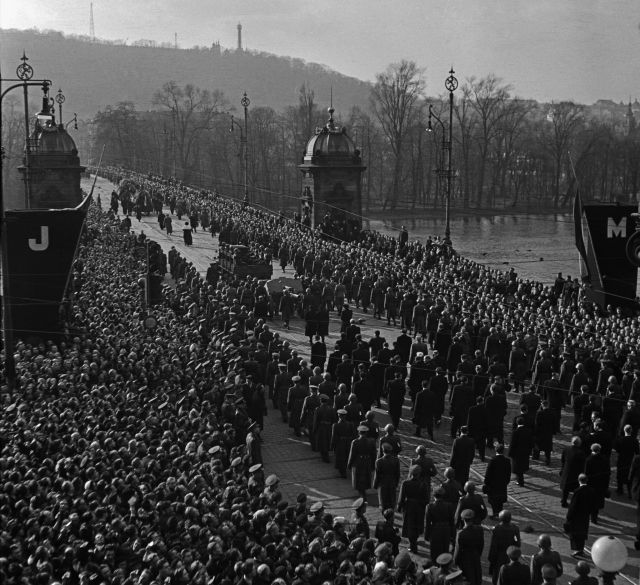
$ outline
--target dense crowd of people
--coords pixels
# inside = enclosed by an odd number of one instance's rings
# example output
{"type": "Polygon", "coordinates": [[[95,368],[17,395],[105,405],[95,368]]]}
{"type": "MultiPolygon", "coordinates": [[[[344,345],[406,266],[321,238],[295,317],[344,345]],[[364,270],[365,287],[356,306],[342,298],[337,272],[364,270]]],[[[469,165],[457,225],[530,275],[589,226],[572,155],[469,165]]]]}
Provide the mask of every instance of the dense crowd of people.
{"type": "MultiPolygon", "coordinates": [[[[495,584],[551,583],[564,569],[545,534],[528,568],[521,560],[519,531],[503,507],[512,473],[522,485],[531,457],[543,454],[548,465],[561,418],[571,407],[576,437],[562,457],[563,503],[568,504],[567,529],[579,557],[589,528],[608,496],[609,478],[602,480],[612,453],[617,451],[618,489],[639,491],[640,463],[637,454],[639,372],[635,353],[639,332],[636,318],[589,305],[572,286],[547,287],[467,261],[437,240],[419,242],[367,232],[356,242],[341,242],[284,218],[200,190],[111,170],[112,181],[128,180],[125,216],[131,212],[130,183],[150,201],[162,200],[172,216],[176,211],[230,243],[244,243],[255,257],[275,257],[302,282],[302,293],[273,295],[261,280],[222,274],[215,265],[203,276],[173,248],[166,256],[176,284],[152,310],[156,323],[149,327],[136,278],[145,267],[133,252],[145,237],[131,233],[131,220],[118,220],[118,195],[109,215],[92,206],[80,252],[81,264],[68,318],[69,339],[17,345],[18,389],[5,399],[0,431],[0,575],[6,583],[222,584],[431,583],[480,582],[484,536],[480,523],[488,514],[482,491],[498,521],[489,546],[489,569],[495,584]],[[278,478],[262,467],[260,434],[267,407],[275,407],[297,435],[306,434],[313,449],[354,483],[353,518],[332,517],[320,502],[309,507],[303,493],[293,502],[283,501],[278,478]],[[402,445],[396,433],[407,392],[412,402],[415,434],[437,439],[443,415],[451,414],[454,443],[442,485],[430,486],[437,472],[425,446],[419,447],[406,479],[400,478],[398,460],[402,445]],[[308,360],[270,328],[269,319],[289,319],[297,312],[305,319],[311,344],[308,360]],[[395,340],[364,338],[352,311],[353,305],[405,330],[395,340]],[[522,414],[514,419],[509,446],[505,447],[506,392],[521,391],[522,414]],[[343,329],[332,353],[325,346],[325,314],[340,314],[343,329]],[[468,478],[473,458],[485,458],[486,448],[493,451],[481,488],[468,478]],[[374,530],[368,524],[366,494],[376,488],[381,509],[374,530]],[[385,404],[393,423],[380,430],[372,406],[385,404]],[[431,545],[425,567],[413,555],[422,536],[431,545]],[[395,527],[394,511],[404,514],[400,533],[395,527]],[[399,549],[400,536],[408,538],[409,551],[399,549]]],[[[578,574],[588,573],[588,564],[580,561],[578,574]]]]}

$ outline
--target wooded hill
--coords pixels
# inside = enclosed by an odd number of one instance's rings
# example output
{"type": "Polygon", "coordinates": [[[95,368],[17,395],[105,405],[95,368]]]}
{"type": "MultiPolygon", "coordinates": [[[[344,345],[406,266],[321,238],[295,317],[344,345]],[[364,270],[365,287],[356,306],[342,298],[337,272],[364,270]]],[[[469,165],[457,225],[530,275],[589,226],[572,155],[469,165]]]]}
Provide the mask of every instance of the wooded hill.
{"type": "Polygon", "coordinates": [[[252,107],[269,106],[279,111],[297,103],[299,89],[304,83],[313,90],[319,104],[329,104],[331,88],[338,111],[347,112],[353,105],[368,109],[370,84],[341,74],[324,66],[293,58],[248,51],[228,50],[215,45],[210,48],[184,49],[163,47],[131,46],[64,35],[55,31],[0,30],[1,55],[0,60],[3,77],[14,77],[24,49],[37,78],[52,79],[54,92],[61,87],[66,97],[65,112],[77,112],[80,118],[90,118],[99,110],[122,101],[132,101],[139,111],[158,109],[152,102],[153,95],[167,81],[174,80],[179,86],[189,83],[204,89],[222,91],[231,104],[240,109],[239,100],[245,90],[250,98],[252,107]]]}

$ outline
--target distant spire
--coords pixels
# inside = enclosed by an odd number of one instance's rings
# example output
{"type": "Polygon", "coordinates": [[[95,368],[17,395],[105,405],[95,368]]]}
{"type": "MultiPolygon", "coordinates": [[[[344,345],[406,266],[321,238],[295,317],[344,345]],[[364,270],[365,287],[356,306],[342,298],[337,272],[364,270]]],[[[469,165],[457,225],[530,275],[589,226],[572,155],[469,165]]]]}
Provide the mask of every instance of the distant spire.
{"type": "Polygon", "coordinates": [[[237,27],[238,39],[238,44],[237,49],[238,51],[242,51],[242,27],[241,23],[238,23],[237,27]]]}
{"type": "Polygon", "coordinates": [[[95,35],[94,18],[93,7],[93,3],[90,3],[90,36],[92,40],[95,40],[95,35]]]}

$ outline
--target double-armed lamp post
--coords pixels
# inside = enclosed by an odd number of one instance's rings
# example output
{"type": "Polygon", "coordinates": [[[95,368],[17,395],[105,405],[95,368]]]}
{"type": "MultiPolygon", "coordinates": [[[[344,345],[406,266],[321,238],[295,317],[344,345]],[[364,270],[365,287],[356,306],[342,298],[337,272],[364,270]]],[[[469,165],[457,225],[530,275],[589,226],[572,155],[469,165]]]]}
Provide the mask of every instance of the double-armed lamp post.
{"type": "MultiPolygon", "coordinates": [[[[3,162],[0,158],[0,260],[2,271],[2,329],[5,358],[5,374],[10,393],[15,388],[16,374],[14,354],[13,326],[11,308],[10,284],[7,273],[8,269],[7,235],[6,224],[3,172],[2,169],[3,162]]],[[[30,156],[31,142],[29,135],[28,86],[40,86],[44,93],[43,103],[49,104],[48,91],[52,81],[45,79],[33,80],[34,69],[27,63],[28,59],[23,52],[22,62],[16,69],[16,79],[0,79],[0,137],[2,133],[2,101],[7,94],[14,89],[23,88],[24,96],[25,120],[25,207],[29,207],[30,156]],[[17,82],[6,88],[2,90],[3,82],[17,82]]],[[[38,114],[39,119],[44,126],[48,118],[52,119],[48,107],[38,114]]]]}
{"type": "Polygon", "coordinates": [[[240,142],[243,150],[244,168],[244,195],[243,204],[247,205],[251,202],[249,201],[248,180],[248,144],[247,140],[248,134],[248,107],[250,104],[250,100],[248,97],[245,91],[240,102],[244,110],[244,129],[241,125],[234,117],[232,114],[231,119],[231,124],[230,131],[233,132],[234,124],[240,129],[240,142]]]}
{"type": "Polygon", "coordinates": [[[447,138],[447,131],[443,122],[433,110],[433,106],[429,104],[429,114],[427,131],[432,133],[432,117],[441,125],[442,134],[443,168],[437,170],[438,175],[442,177],[446,177],[447,183],[445,206],[445,228],[444,241],[447,246],[451,246],[450,227],[450,211],[452,188],[452,181],[455,172],[452,165],[452,137],[454,92],[458,86],[458,81],[454,74],[453,68],[450,69],[450,74],[445,81],[445,87],[449,93],[449,112],[448,139],[447,138]]]}

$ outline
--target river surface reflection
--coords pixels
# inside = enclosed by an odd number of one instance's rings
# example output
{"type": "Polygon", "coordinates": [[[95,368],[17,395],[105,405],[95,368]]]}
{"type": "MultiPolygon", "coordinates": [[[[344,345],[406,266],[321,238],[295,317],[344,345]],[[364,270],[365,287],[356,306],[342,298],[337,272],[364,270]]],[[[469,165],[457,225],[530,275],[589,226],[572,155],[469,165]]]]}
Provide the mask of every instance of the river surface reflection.
{"type": "MultiPolygon", "coordinates": [[[[560,271],[564,275],[579,276],[578,257],[574,242],[573,220],[571,214],[509,214],[492,216],[467,216],[451,219],[451,236],[454,248],[464,256],[498,269],[507,270],[512,266],[522,278],[534,279],[550,285],[560,271]]],[[[444,216],[420,217],[369,220],[368,228],[390,235],[397,236],[399,227],[405,225],[411,238],[425,239],[429,236],[444,235],[444,216]]]]}

